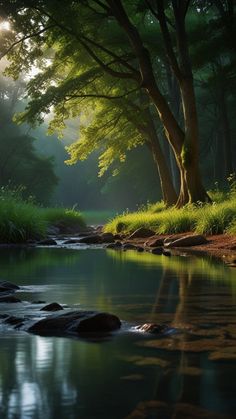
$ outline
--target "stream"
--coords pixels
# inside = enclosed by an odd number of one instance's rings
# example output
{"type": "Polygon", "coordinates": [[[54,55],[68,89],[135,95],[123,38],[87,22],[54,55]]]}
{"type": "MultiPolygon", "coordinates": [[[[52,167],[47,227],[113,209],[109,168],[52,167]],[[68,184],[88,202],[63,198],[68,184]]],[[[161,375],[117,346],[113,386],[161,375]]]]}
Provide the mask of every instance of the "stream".
{"type": "Polygon", "coordinates": [[[122,329],[106,339],[91,341],[84,339],[36,336],[10,327],[0,326],[0,419],[45,419],[49,418],[82,419],[201,418],[235,418],[236,407],[236,270],[210,258],[172,256],[168,257],[132,251],[123,252],[83,246],[68,246],[64,248],[2,248],[0,254],[0,280],[12,282],[22,287],[16,294],[24,303],[0,304],[0,314],[26,315],[37,309],[35,301],[56,302],[74,309],[104,311],[115,314],[123,321],[122,329]],[[161,335],[138,332],[134,326],[149,322],[165,324],[173,328],[173,333],[161,335]]]}

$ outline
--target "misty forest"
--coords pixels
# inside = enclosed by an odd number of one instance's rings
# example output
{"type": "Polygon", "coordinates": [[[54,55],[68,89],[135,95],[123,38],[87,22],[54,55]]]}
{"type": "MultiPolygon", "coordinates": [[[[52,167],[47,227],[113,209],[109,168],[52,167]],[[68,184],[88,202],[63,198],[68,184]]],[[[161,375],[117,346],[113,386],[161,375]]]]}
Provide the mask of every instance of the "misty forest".
{"type": "Polygon", "coordinates": [[[184,419],[234,419],[236,410],[236,269],[236,2],[232,0],[0,0],[0,415],[0,419],[184,419]]]}

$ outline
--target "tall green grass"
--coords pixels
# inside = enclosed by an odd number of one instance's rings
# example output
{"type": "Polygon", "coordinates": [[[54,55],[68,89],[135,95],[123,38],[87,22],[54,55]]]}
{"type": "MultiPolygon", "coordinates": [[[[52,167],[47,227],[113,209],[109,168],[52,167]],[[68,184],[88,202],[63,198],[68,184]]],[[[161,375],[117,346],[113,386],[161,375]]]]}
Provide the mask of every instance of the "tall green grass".
{"type": "Polygon", "coordinates": [[[35,205],[31,200],[25,201],[22,198],[19,190],[11,191],[8,189],[0,188],[0,243],[24,243],[31,239],[35,240],[45,237],[47,233],[47,228],[52,225],[55,226],[71,227],[76,228],[85,226],[85,223],[80,213],[76,211],[59,208],[48,208],[44,209],[35,205]]]}
{"type": "Polygon", "coordinates": [[[78,228],[82,228],[86,227],[86,224],[80,212],[77,211],[73,209],[69,209],[61,208],[57,207],[59,208],[44,208],[40,209],[41,214],[46,221],[48,225],[52,225],[56,227],[61,228],[65,231],[68,229],[72,229],[76,230],[78,228]]]}
{"type": "Polygon", "coordinates": [[[104,229],[107,232],[129,234],[141,227],[149,228],[158,234],[172,234],[192,231],[198,233],[211,235],[216,234],[227,233],[236,234],[236,198],[229,196],[229,198],[222,202],[199,206],[189,205],[181,209],[173,207],[166,209],[164,208],[155,212],[150,207],[145,211],[141,211],[120,215],[116,217],[108,223],[106,225],[104,229]]]}

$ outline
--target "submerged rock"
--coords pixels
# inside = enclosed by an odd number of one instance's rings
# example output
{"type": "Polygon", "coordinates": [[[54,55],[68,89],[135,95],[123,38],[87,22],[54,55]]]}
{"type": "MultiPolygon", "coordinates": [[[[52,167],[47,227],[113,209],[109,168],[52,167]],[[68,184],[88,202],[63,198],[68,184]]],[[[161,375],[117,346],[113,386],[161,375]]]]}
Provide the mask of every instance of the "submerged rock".
{"type": "Polygon", "coordinates": [[[13,291],[13,292],[19,289],[19,285],[18,287],[17,285],[7,281],[1,281],[0,284],[0,292],[13,291]]]}
{"type": "Polygon", "coordinates": [[[123,244],[119,241],[114,242],[116,243],[110,243],[105,247],[108,249],[113,249],[117,250],[121,249],[122,245],[123,244]]]}
{"type": "Polygon", "coordinates": [[[165,256],[170,257],[171,256],[171,252],[168,250],[162,249],[162,254],[165,256]]]}
{"type": "Polygon", "coordinates": [[[17,298],[13,295],[8,295],[4,296],[0,296],[0,303],[20,303],[21,301],[21,300],[17,298]]]}
{"type": "Polygon", "coordinates": [[[63,310],[63,307],[59,304],[55,302],[54,302],[52,303],[51,303],[41,308],[40,311],[56,311],[63,310]]]}
{"type": "Polygon", "coordinates": [[[96,313],[87,311],[83,312],[79,311],[72,311],[74,312],[69,312],[58,315],[53,315],[38,321],[29,327],[28,331],[32,333],[40,334],[44,335],[60,335],[75,334],[77,335],[87,333],[101,333],[110,332],[119,329],[121,325],[121,323],[118,317],[112,314],[106,313],[96,313]]]}
{"type": "Polygon", "coordinates": [[[16,328],[20,327],[24,322],[24,318],[21,318],[13,316],[8,316],[4,321],[4,323],[14,326],[16,328]]]}
{"type": "Polygon", "coordinates": [[[124,243],[122,248],[124,249],[122,250],[136,250],[137,248],[137,246],[131,243],[124,243]]]}
{"type": "Polygon", "coordinates": [[[119,329],[121,325],[121,323],[118,317],[112,314],[106,313],[99,313],[80,321],[78,325],[74,330],[78,333],[104,332],[108,332],[119,329]]]}
{"type": "Polygon", "coordinates": [[[150,251],[152,254],[161,255],[163,254],[163,248],[161,247],[155,247],[150,250],[150,251]]]}
{"type": "Polygon", "coordinates": [[[136,249],[137,252],[144,252],[144,248],[141,246],[137,246],[136,249]]]}

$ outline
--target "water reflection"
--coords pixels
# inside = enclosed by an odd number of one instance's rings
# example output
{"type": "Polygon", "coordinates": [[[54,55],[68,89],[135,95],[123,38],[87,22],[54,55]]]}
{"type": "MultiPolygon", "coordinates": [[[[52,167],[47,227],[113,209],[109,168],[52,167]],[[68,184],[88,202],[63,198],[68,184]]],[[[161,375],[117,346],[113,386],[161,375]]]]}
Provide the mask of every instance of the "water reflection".
{"type": "MultiPolygon", "coordinates": [[[[3,253],[0,257],[0,277],[26,286],[25,292],[20,294],[30,301],[41,299],[79,305],[83,308],[108,310],[131,322],[140,323],[151,321],[167,324],[178,329],[178,333],[161,338],[133,333],[120,333],[110,342],[94,343],[58,338],[32,336],[22,332],[8,332],[1,336],[0,349],[0,419],[50,418],[93,419],[150,418],[154,417],[169,418],[191,418],[204,417],[206,410],[210,411],[208,418],[233,417],[236,410],[235,396],[236,392],[235,375],[236,343],[235,272],[211,260],[190,258],[168,258],[146,254],[94,251],[70,251],[61,249],[34,249],[3,253]]],[[[21,312],[30,310],[30,306],[22,305],[21,312]]]]}

